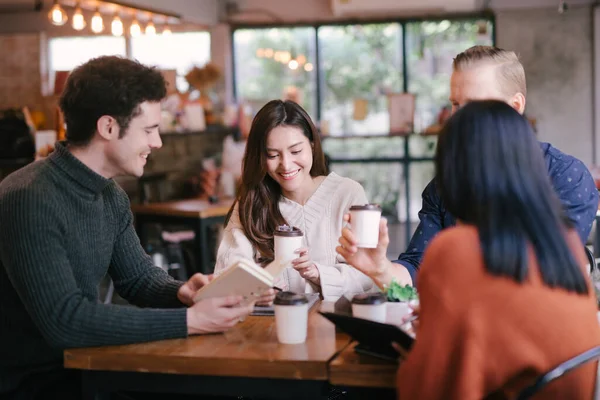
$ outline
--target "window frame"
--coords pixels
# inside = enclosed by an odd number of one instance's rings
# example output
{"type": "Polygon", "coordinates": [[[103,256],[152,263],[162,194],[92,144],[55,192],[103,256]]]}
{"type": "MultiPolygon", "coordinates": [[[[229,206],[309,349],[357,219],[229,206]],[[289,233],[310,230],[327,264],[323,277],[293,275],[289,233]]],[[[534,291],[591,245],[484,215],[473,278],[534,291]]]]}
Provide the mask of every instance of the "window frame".
{"type": "Polygon", "coordinates": [[[233,98],[238,101],[235,50],[235,45],[234,36],[236,31],[242,29],[252,30],[253,29],[260,29],[279,28],[284,29],[304,27],[311,27],[315,29],[315,42],[316,56],[315,60],[316,82],[316,108],[315,120],[320,121],[322,116],[323,86],[323,80],[321,64],[321,47],[319,44],[319,28],[327,26],[349,26],[375,24],[396,23],[400,25],[402,38],[401,36],[402,71],[398,71],[402,74],[402,90],[408,93],[409,83],[409,74],[407,62],[407,24],[423,22],[437,22],[445,20],[454,21],[477,20],[487,20],[491,25],[491,34],[492,44],[496,46],[496,18],[494,13],[489,11],[482,11],[484,12],[445,15],[402,18],[371,19],[357,20],[348,19],[337,21],[322,21],[317,23],[267,24],[232,24],[230,33],[232,84],[233,98]]]}

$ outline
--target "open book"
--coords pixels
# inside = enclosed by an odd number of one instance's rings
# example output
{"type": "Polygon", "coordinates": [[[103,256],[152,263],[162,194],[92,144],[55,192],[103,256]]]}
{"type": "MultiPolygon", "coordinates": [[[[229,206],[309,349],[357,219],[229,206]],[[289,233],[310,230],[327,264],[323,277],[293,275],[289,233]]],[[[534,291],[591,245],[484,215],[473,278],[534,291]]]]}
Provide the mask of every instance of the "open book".
{"type": "Polygon", "coordinates": [[[265,268],[263,268],[251,260],[240,258],[234,262],[231,266],[214,278],[210,283],[198,290],[194,298],[195,303],[206,298],[222,297],[232,295],[241,295],[244,299],[244,303],[248,304],[256,300],[267,290],[273,287],[274,283],[274,277],[278,276],[282,269],[278,263],[272,263],[265,268]]]}

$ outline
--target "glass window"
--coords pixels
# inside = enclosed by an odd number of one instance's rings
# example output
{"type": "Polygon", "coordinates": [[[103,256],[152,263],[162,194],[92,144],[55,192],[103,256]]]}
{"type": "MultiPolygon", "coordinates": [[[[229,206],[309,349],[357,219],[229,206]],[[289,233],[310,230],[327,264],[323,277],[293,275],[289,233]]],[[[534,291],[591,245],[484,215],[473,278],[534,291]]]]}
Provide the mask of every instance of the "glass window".
{"type": "Polygon", "coordinates": [[[287,98],[295,100],[305,108],[312,118],[316,120],[316,98],[315,29],[311,27],[293,28],[241,29],[234,31],[234,46],[236,97],[251,104],[256,111],[271,99],[287,98]]]}
{"type": "Polygon", "coordinates": [[[125,38],[121,37],[107,36],[95,36],[91,37],[67,37],[53,38],[49,40],[49,75],[51,87],[54,86],[55,71],[70,71],[79,65],[84,63],[90,59],[104,55],[111,55],[126,56],[126,45],[125,38]]]}
{"type": "Polygon", "coordinates": [[[428,21],[408,23],[406,27],[408,91],[416,95],[415,130],[419,133],[435,124],[444,107],[449,107],[449,83],[453,59],[457,54],[474,45],[492,45],[492,23],[487,20],[472,20],[454,20],[428,21]]]}
{"type": "Polygon", "coordinates": [[[336,26],[324,26],[319,28],[318,32],[320,52],[320,65],[323,81],[321,102],[322,120],[327,122],[331,135],[350,134],[389,134],[389,120],[387,94],[402,91],[403,86],[402,71],[402,36],[400,23],[380,24],[336,26]]]}
{"type": "Polygon", "coordinates": [[[185,79],[185,75],[192,67],[197,66],[201,67],[210,61],[210,33],[206,32],[188,32],[184,33],[174,33],[170,35],[143,35],[131,38],[131,57],[144,64],[156,66],[161,69],[173,69],[177,71],[177,87],[179,91],[184,92],[188,90],[189,86],[185,79]]]}

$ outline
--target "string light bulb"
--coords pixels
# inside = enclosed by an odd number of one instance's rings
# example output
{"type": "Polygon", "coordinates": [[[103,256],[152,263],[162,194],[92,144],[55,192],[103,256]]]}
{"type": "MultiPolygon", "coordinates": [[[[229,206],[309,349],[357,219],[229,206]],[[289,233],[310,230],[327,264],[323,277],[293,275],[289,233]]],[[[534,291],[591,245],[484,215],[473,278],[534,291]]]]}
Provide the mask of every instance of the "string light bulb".
{"type": "Polygon", "coordinates": [[[48,14],[48,18],[53,25],[62,26],[67,22],[68,18],[67,14],[63,8],[62,8],[58,2],[58,0],[54,0],[54,3],[48,14]]]}
{"type": "Polygon", "coordinates": [[[163,35],[171,35],[172,33],[172,32],[169,26],[167,25],[166,24],[162,32],[163,35]]]}
{"type": "Polygon", "coordinates": [[[91,31],[97,34],[101,33],[104,29],[104,26],[103,19],[98,9],[96,9],[96,11],[93,16],[91,20],[91,31]]]}
{"type": "Polygon", "coordinates": [[[111,33],[115,36],[122,36],[124,31],[123,30],[123,24],[119,16],[115,16],[111,24],[111,33]]]}
{"type": "Polygon", "coordinates": [[[154,23],[151,21],[149,21],[146,27],[145,32],[148,35],[155,35],[156,33],[156,29],[154,23]]]}
{"type": "Polygon", "coordinates": [[[79,1],[78,0],[72,19],[72,28],[79,31],[82,30],[86,27],[86,22],[81,9],[79,1]]]}
{"type": "Polygon", "coordinates": [[[130,34],[132,37],[136,37],[141,35],[141,28],[137,19],[134,19],[130,27],[130,34]]]}

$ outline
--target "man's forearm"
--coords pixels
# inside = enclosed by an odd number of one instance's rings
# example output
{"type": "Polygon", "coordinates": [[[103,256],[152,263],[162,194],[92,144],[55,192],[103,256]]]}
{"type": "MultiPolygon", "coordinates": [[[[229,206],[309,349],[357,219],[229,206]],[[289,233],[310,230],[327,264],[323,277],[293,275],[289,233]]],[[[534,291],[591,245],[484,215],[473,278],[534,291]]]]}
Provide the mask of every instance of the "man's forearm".
{"type": "Polygon", "coordinates": [[[390,285],[393,280],[402,285],[413,285],[413,280],[408,270],[404,265],[400,264],[394,263],[386,259],[383,263],[381,270],[382,272],[377,275],[372,277],[373,280],[381,290],[390,285]]]}

